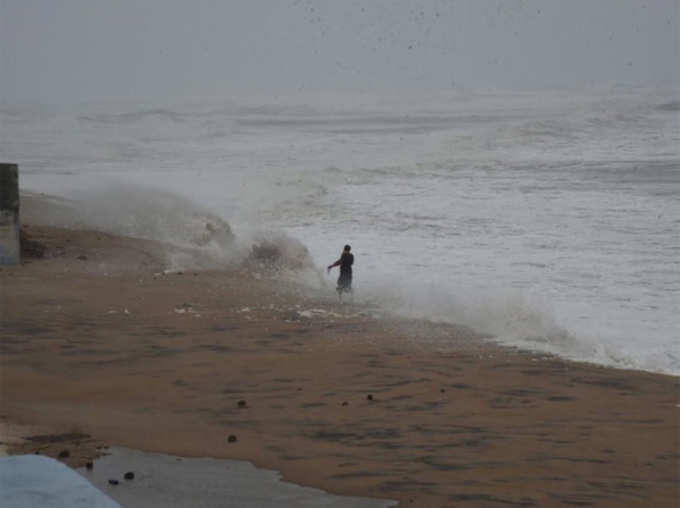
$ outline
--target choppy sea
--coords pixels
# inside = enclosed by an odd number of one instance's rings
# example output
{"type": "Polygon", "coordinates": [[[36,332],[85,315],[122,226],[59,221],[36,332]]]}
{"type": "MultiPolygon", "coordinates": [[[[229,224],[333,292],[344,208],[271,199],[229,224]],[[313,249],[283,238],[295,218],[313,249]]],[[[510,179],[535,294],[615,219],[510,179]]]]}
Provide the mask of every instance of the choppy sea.
{"type": "MultiPolygon", "coordinates": [[[[84,104],[76,107],[16,106],[0,107],[0,159],[20,164],[20,184],[25,189],[78,199],[90,195],[107,196],[110,213],[120,213],[117,233],[140,233],[130,225],[129,188],[140,188],[149,197],[158,189],[179,195],[227,220],[237,235],[260,229],[286,232],[306,245],[319,268],[337,259],[344,244],[350,243],[356,259],[354,274],[355,298],[404,315],[468,325],[507,344],[608,365],[680,375],[680,91],[612,87],[577,91],[509,92],[487,91],[402,92],[235,97],[143,104],[124,103],[84,104]]],[[[166,209],[150,205],[142,210],[147,220],[166,209]]]]}

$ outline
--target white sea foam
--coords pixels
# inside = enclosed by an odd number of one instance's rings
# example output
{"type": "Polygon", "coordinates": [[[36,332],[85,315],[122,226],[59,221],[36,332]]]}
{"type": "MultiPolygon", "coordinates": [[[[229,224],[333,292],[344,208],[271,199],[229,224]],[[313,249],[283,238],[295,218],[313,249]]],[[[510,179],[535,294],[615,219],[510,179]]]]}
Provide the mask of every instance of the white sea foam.
{"type": "MultiPolygon", "coordinates": [[[[312,260],[321,267],[336,259],[344,243],[351,243],[356,256],[355,274],[356,298],[379,302],[404,314],[466,324],[508,343],[590,361],[680,374],[678,347],[680,324],[680,133],[678,92],[611,88],[578,92],[507,93],[495,92],[312,96],[261,98],[230,98],[221,102],[165,105],[87,106],[78,111],[51,111],[38,108],[0,110],[0,157],[20,163],[22,187],[72,197],[97,196],[93,203],[108,210],[103,218],[94,211],[87,216],[129,235],[166,230],[169,241],[195,244],[203,226],[193,221],[220,218],[228,222],[247,253],[260,231],[273,231],[300,240],[307,252],[287,240],[278,244],[291,258],[312,260]],[[112,186],[104,178],[170,193],[123,197],[94,189],[112,186]],[[131,209],[142,210],[142,218],[131,218],[131,209]]],[[[308,282],[332,292],[333,279],[309,269],[308,282]]]]}

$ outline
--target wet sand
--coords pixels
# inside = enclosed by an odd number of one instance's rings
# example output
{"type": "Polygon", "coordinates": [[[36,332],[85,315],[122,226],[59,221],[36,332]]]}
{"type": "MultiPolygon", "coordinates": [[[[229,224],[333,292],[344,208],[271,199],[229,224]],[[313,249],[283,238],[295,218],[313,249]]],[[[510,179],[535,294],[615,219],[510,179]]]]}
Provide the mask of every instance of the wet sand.
{"type": "Polygon", "coordinates": [[[315,295],[279,287],[272,278],[243,269],[162,274],[161,245],[89,232],[30,226],[30,237],[47,247],[46,258],[0,269],[0,420],[4,429],[33,425],[39,430],[7,444],[10,453],[70,454],[61,460],[76,468],[98,454],[98,446],[113,445],[174,455],[242,459],[282,473],[284,480],[345,495],[398,499],[401,506],[659,506],[677,506],[680,457],[680,391],[677,377],[576,363],[496,347],[465,328],[375,317],[370,310],[335,303],[333,296],[315,295]]]}

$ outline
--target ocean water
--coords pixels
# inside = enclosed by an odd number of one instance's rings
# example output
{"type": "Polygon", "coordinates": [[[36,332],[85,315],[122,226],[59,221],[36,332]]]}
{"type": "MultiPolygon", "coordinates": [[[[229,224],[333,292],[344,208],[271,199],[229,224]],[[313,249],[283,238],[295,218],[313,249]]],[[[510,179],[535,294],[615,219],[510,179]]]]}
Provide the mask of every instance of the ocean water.
{"type": "MultiPolygon", "coordinates": [[[[213,98],[160,104],[86,104],[74,108],[0,107],[0,159],[19,163],[23,189],[94,201],[122,219],[105,224],[121,233],[140,234],[130,196],[150,206],[137,208],[148,224],[150,218],[162,221],[169,208],[152,204],[174,194],[226,220],[238,237],[262,230],[284,232],[305,244],[319,269],[337,259],[344,244],[351,243],[356,259],[354,274],[356,301],[376,303],[401,315],[465,324],[495,337],[501,343],[607,365],[680,374],[680,91],[612,87],[577,91],[508,92],[488,91],[402,92],[213,98]]],[[[332,294],[334,275],[326,280],[332,294]]]]}

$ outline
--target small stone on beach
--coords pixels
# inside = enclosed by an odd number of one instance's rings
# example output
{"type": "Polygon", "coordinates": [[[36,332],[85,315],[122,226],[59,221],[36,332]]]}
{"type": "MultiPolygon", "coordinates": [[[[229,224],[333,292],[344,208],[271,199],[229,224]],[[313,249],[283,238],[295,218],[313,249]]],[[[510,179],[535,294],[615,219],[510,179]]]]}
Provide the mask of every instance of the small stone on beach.
{"type": "Polygon", "coordinates": [[[86,464],[86,469],[88,470],[92,470],[93,468],[93,463],[92,461],[88,461],[86,464]]]}
{"type": "Polygon", "coordinates": [[[244,400],[239,400],[237,404],[239,408],[243,408],[247,407],[247,402],[244,400]]]}
{"type": "Polygon", "coordinates": [[[114,485],[118,485],[119,483],[119,481],[115,479],[109,479],[108,482],[109,484],[114,485]]]}
{"type": "Polygon", "coordinates": [[[126,472],[123,479],[130,480],[134,479],[135,476],[133,472],[126,472]]]}
{"type": "Polygon", "coordinates": [[[372,394],[368,394],[366,398],[367,398],[367,400],[371,401],[373,400],[373,396],[372,394]]]}
{"type": "Polygon", "coordinates": [[[227,440],[228,440],[229,443],[232,443],[237,441],[237,437],[236,436],[232,434],[233,435],[229,435],[227,440]]]}
{"type": "Polygon", "coordinates": [[[71,455],[70,454],[69,450],[63,450],[58,454],[58,458],[67,458],[71,455]]]}
{"type": "Polygon", "coordinates": [[[347,401],[343,401],[342,404],[342,406],[348,406],[348,402],[347,401]]]}

